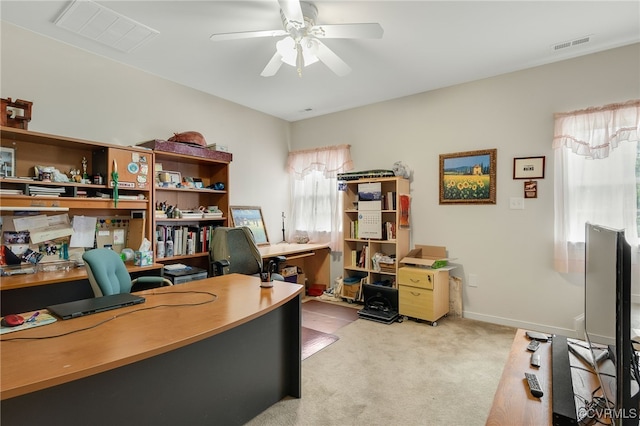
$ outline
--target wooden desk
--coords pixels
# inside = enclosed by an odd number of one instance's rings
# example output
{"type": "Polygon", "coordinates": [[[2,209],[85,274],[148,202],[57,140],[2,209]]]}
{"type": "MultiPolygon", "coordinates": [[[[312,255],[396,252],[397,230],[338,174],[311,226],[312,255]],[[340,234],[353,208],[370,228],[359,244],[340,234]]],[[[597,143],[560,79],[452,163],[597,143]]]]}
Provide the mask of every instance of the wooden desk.
{"type": "Polygon", "coordinates": [[[285,396],[301,397],[301,302],[302,286],[278,281],[271,289],[261,289],[259,278],[232,274],[224,276],[139,292],[147,298],[144,304],[105,312],[3,335],[0,342],[1,376],[1,424],[168,424],[242,424],[285,396]],[[94,326],[94,328],[51,339],[6,341],[15,337],[45,337],[94,326]],[[192,305],[214,299],[204,292],[214,293],[218,298],[212,303],[192,305]],[[164,304],[191,306],[168,307],[164,304]]]}
{"type": "Polygon", "coordinates": [[[530,341],[525,334],[526,330],[518,329],[515,336],[508,359],[503,371],[486,424],[499,426],[508,425],[552,425],[551,342],[542,343],[537,352],[541,357],[541,368],[530,367],[530,359],[531,353],[526,348],[530,341]],[[544,394],[542,398],[533,397],[530,392],[524,375],[525,371],[536,373],[544,394]]]}
{"type": "Polygon", "coordinates": [[[287,259],[286,264],[300,267],[303,271],[306,277],[308,284],[322,284],[329,288],[331,283],[330,270],[330,251],[329,244],[313,244],[315,243],[301,244],[280,243],[267,246],[260,246],[259,250],[263,259],[267,259],[279,256],[285,256],[287,259]]]}
{"type": "MultiPolygon", "coordinates": [[[[0,302],[0,315],[24,312],[38,309],[49,305],[93,297],[94,295],[88,280],[88,276],[85,267],[78,267],[69,271],[49,272],[37,272],[33,274],[28,274],[0,277],[0,284],[1,297],[0,302]]],[[[163,264],[156,264],[145,266],[135,266],[127,263],[127,268],[133,279],[143,275],[150,275],[161,276],[163,272],[163,264]]]]}

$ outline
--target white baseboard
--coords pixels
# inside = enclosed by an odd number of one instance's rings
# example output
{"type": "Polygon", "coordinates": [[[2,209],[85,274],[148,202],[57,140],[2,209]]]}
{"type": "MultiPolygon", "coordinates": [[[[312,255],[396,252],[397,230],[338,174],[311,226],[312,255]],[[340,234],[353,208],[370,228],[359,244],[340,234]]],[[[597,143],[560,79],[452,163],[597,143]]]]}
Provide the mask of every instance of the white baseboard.
{"type": "Polygon", "coordinates": [[[535,323],[530,323],[501,317],[475,313],[467,311],[463,311],[463,317],[466,318],[491,323],[513,327],[528,330],[560,335],[573,338],[583,338],[577,336],[576,330],[554,327],[548,325],[535,323]]]}

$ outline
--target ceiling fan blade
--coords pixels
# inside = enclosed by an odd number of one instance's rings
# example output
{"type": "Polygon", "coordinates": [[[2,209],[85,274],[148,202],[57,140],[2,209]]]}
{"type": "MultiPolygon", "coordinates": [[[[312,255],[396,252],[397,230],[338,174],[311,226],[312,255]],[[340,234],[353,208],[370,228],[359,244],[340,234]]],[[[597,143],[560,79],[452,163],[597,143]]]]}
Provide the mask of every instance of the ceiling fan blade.
{"type": "Polygon", "coordinates": [[[265,30],[261,31],[254,31],[238,32],[224,33],[214,34],[210,36],[210,41],[222,41],[242,39],[264,37],[274,37],[283,36],[289,34],[284,30],[265,30]]]}
{"type": "Polygon", "coordinates": [[[273,56],[269,62],[262,71],[261,76],[265,77],[269,77],[275,75],[280,68],[283,62],[282,57],[280,53],[276,51],[276,52],[273,56]]]}
{"type": "Polygon", "coordinates": [[[300,28],[304,26],[304,19],[302,9],[299,0],[278,0],[281,9],[283,13],[287,20],[295,25],[300,28]]]}
{"type": "Polygon", "coordinates": [[[314,47],[312,51],[326,66],[339,76],[343,76],[348,74],[351,72],[351,68],[337,55],[323,43],[319,40],[315,39],[313,43],[314,47]]]}
{"type": "Polygon", "coordinates": [[[322,25],[317,25],[313,27],[312,32],[314,36],[322,38],[360,38],[377,39],[382,38],[384,31],[379,23],[359,23],[357,24],[344,24],[322,25]]]}

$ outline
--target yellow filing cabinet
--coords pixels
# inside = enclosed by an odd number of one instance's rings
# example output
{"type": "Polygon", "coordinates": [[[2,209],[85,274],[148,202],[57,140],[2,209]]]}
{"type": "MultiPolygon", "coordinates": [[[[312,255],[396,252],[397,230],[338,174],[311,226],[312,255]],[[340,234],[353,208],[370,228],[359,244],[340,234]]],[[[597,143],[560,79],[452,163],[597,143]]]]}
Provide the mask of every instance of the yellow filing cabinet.
{"type": "Polygon", "coordinates": [[[425,320],[431,322],[435,327],[438,319],[449,313],[449,274],[448,270],[438,270],[408,266],[399,268],[398,284],[399,296],[399,314],[405,316],[425,320]]]}

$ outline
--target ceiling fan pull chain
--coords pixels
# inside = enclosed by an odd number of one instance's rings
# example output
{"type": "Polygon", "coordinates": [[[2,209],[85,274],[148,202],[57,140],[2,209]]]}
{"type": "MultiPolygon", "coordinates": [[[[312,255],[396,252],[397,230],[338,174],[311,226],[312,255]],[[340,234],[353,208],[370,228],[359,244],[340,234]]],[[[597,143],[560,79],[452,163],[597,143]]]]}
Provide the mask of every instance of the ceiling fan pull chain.
{"type": "Polygon", "coordinates": [[[304,66],[304,60],[303,51],[302,47],[298,41],[296,44],[297,55],[296,64],[297,66],[297,70],[299,77],[302,77],[302,70],[304,66]]]}

